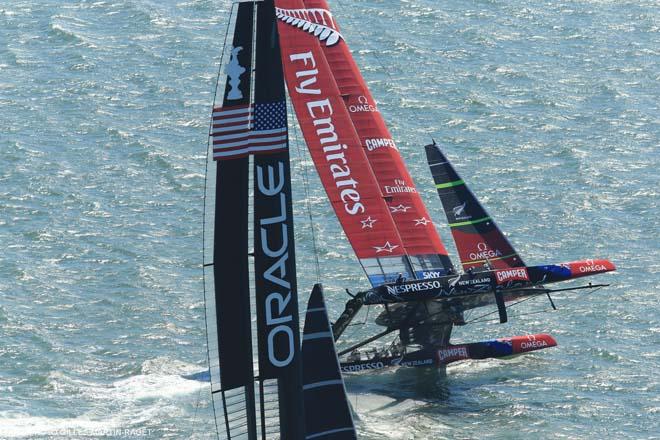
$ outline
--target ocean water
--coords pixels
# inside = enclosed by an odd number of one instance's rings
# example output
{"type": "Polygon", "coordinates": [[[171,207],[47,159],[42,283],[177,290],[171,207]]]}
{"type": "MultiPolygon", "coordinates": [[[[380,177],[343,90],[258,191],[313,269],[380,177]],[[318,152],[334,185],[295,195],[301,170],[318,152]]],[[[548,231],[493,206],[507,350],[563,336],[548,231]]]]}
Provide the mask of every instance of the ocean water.
{"type": "MultiPolygon", "coordinates": [[[[660,332],[658,291],[660,287],[660,145],[660,5],[657,1],[343,0],[330,3],[451,254],[455,254],[420,146],[435,138],[528,262],[539,264],[593,257],[612,258],[619,271],[589,280],[613,284],[597,292],[577,291],[555,295],[558,311],[551,312],[546,301],[531,301],[511,311],[508,325],[480,322],[454,330],[456,342],[548,331],[560,346],[508,361],[467,362],[450,366],[445,378],[433,371],[401,370],[346,378],[361,439],[545,439],[660,438],[660,332]]],[[[0,0],[0,393],[0,439],[129,438],[214,439],[208,384],[183,379],[181,375],[203,370],[206,362],[201,262],[204,171],[209,115],[229,11],[226,0],[0,0]]],[[[292,132],[299,283],[303,297],[316,279],[323,280],[334,317],[343,308],[345,287],[355,290],[368,285],[333,215],[298,134],[292,132]]],[[[349,342],[375,331],[367,324],[350,328],[349,342]]]]}

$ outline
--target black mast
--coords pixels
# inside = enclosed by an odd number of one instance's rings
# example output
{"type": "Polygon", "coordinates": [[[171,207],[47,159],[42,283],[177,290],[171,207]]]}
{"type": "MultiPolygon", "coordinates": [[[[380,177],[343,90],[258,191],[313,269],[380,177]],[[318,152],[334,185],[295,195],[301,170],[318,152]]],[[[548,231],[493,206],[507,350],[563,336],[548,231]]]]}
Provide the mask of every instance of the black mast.
{"type": "Polygon", "coordinates": [[[259,349],[259,370],[260,380],[277,379],[280,433],[282,439],[304,439],[302,385],[297,286],[296,277],[290,167],[288,145],[285,90],[273,0],[266,0],[258,4],[255,68],[254,111],[254,137],[250,147],[254,150],[254,185],[255,277],[259,349]]]}

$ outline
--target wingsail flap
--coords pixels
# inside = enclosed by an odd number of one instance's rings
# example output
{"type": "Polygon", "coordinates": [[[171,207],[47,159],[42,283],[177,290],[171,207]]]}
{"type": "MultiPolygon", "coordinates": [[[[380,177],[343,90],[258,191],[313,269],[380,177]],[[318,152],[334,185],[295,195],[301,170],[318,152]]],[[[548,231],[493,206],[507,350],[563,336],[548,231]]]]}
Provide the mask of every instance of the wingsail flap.
{"type": "Polygon", "coordinates": [[[459,255],[464,270],[479,268],[486,266],[492,269],[500,269],[524,266],[524,262],[505,236],[468,187],[436,144],[425,145],[427,158],[437,190],[443,206],[459,255]]]}
{"type": "Polygon", "coordinates": [[[295,16],[313,26],[325,26],[332,29],[338,37],[332,41],[320,45],[343,100],[344,105],[356,130],[362,148],[375,175],[401,238],[404,249],[411,259],[415,277],[423,278],[429,275],[438,276],[445,274],[452,266],[445,248],[426,208],[404,163],[397,147],[349,49],[325,0],[304,0],[305,10],[298,11],[281,10],[282,20],[295,16]]]}
{"type": "MultiPolygon", "coordinates": [[[[213,338],[209,348],[212,352],[212,370],[216,361],[219,366],[214,387],[220,388],[219,378],[224,390],[245,386],[251,386],[253,382],[251,350],[245,350],[251,343],[248,265],[248,193],[249,163],[244,156],[217,156],[215,145],[211,151],[214,160],[209,160],[207,173],[212,179],[207,182],[207,201],[215,200],[215,204],[206,208],[205,253],[206,275],[222,282],[214,282],[207,294],[214,308],[207,307],[207,322],[211,325],[208,338],[213,338]],[[216,212],[216,205],[233,206],[232,212],[216,212]],[[233,332],[217,331],[222,328],[231,328],[233,332]],[[235,252],[227,253],[222,246],[230,248],[235,252]],[[225,365],[225,360],[232,360],[225,365]]],[[[212,135],[214,139],[218,125],[226,125],[225,113],[237,108],[249,108],[250,104],[253,36],[253,15],[254,9],[252,4],[241,4],[238,8],[235,24],[236,29],[232,42],[233,47],[229,64],[227,81],[218,85],[222,98],[222,105],[213,109],[212,135]]]]}
{"type": "MultiPolygon", "coordinates": [[[[384,260],[388,271],[372,276],[367,270],[371,283],[377,283],[394,274],[408,271],[408,266],[402,257],[407,255],[389,209],[384,200],[350,117],[321,47],[329,37],[329,33],[317,26],[313,27],[299,15],[278,20],[277,25],[281,48],[284,71],[289,94],[308,148],[328,197],[346,235],[361,263],[367,260],[384,260]]],[[[305,10],[302,0],[275,0],[276,12],[280,18],[283,10],[300,11],[305,10]]]]}
{"type": "Polygon", "coordinates": [[[331,438],[337,440],[348,440],[357,438],[353,420],[349,406],[334,344],[334,340],[327,314],[321,284],[316,284],[309,299],[304,328],[302,349],[303,363],[303,383],[305,411],[306,438],[331,438]]]}

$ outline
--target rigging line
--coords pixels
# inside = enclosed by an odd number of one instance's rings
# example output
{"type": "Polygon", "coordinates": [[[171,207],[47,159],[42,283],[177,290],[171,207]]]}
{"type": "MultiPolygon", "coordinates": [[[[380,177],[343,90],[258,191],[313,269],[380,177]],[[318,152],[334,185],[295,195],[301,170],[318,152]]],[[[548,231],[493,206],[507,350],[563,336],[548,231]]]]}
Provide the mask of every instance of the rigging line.
{"type": "MultiPolygon", "coordinates": [[[[420,319],[415,322],[418,326],[419,325],[423,324],[431,318],[446,313],[446,310],[442,310],[437,312],[432,313],[428,313],[424,318],[420,319]]],[[[545,294],[545,292],[540,292],[540,293],[529,296],[524,299],[514,303],[507,307],[512,307],[527,300],[538,297],[540,295],[545,294]]],[[[480,319],[482,318],[498,312],[498,310],[496,310],[479,316],[473,319],[480,319]]],[[[446,322],[452,322],[450,321],[443,321],[435,324],[442,324],[446,322]]],[[[475,321],[466,321],[465,325],[466,325],[475,321]]]]}
{"type": "Polygon", "coordinates": [[[359,326],[363,326],[368,323],[369,312],[371,308],[371,305],[367,305],[366,308],[366,314],[364,319],[360,322],[352,323],[347,325],[347,327],[359,326]]]}
{"type": "Polygon", "coordinates": [[[351,339],[357,334],[359,330],[363,329],[365,325],[367,325],[368,321],[369,313],[371,309],[372,305],[367,305],[366,307],[366,311],[365,318],[361,321],[363,322],[353,323],[350,324],[346,327],[360,327],[353,330],[349,335],[344,337],[344,339],[352,340],[351,339]]]}
{"type": "MultiPolygon", "coordinates": [[[[309,184],[308,167],[300,145],[298,127],[294,121],[293,128],[293,136],[299,160],[303,170],[303,185],[305,197],[305,202],[311,231],[313,252],[315,260],[316,280],[317,283],[321,283],[321,279],[319,257],[313,215],[309,193],[309,184]]],[[[295,114],[293,110],[291,100],[288,101],[289,109],[289,114],[293,115],[295,114]]]]}
{"type": "MultiPolygon", "coordinates": [[[[466,324],[472,324],[470,323],[493,321],[493,320],[478,321],[480,319],[493,314],[498,313],[498,309],[490,312],[483,315],[478,316],[472,320],[466,321],[466,324]]],[[[511,309],[512,307],[528,300],[536,298],[541,295],[543,295],[547,292],[540,292],[540,293],[530,296],[515,302],[506,307],[511,309]]],[[[592,294],[597,291],[607,286],[598,286],[600,287],[595,287],[582,297],[592,294]]],[[[528,313],[515,315],[516,316],[522,316],[527,314],[538,313],[536,312],[532,312],[528,313]]]]}
{"type": "Polygon", "coordinates": [[[192,419],[192,427],[190,433],[189,438],[192,438],[193,434],[195,433],[197,424],[196,425],[198,411],[200,403],[201,397],[201,392],[204,387],[200,385],[197,395],[196,402],[194,407],[194,411],[192,419]]]}
{"type": "MultiPolygon", "coordinates": [[[[554,311],[551,309],[542,309],[544,310],[540,310],[529,312],[516,314],[514,315],[509,315],[512,317],[517,317],[536,314],[543,313],[548,313],[554,311]]],[[[499,319],[486,319],[482,320],[470,321],[470,323],[494,322],[500,322],[499,319]]]]}
{"type": "MultiPolygon", "coordinates": [[[[373,55],[380,67],[382,72],[384,72],[389,80],[389,85],[391,86],[395,84],[396,82],[394,78],[386,67],[379,54],[379,49],[369,48],[369,44],[372,40],[366,34],[362,32],[362,27],[358,26],[357,25],[356,29],[362,40],[367,48],[371,50],[372,53],[369,55],[373,55]]],[[[415,106],[411,106],[410,109],[413,113],[415,120],[419,121],[423,121],[421,114],[415,106]]],[[[339,5],[340,9],[345,11],[350,9],[344,7],[342,0],[335,0],[338,5],[339,5]]],[[[395,89],[391,91],[396,95],[400,98],[399,99],[403,100],[404,96],[395,89]]]]}
{"type": "MultiPolygon", "coordinates": [[[[207,149],[205,169],[204,197],[203,202],[202,231],[202,248],[205,249],[206,219],[207,199],[209,164],[209,154],[212,155],[212,142],[211,137],[213,122],[213,118],[210,117],[207,141],[207,149]]],[[[234,8],[235,4],[232,4],[229,11],[227,23],[228,23],[223,40],[219,65],[218,72],[216,76],[216,83],[211,111],[215,106],[217,100],[219,84],[226,53],[228,35],[232,25],[231,21],[234,14],[234,8]]],[[[205,311],[204,316],[207,341],[207,364],[210,372],[211,366],[210,353],[208,343],[209,339],[208,330],[208,321],[207,314],[205,311]]],[[[211,401],[213,411],[216,436],[218,439],[220,434],[216,409],[215,400],[212,396],[211,401]]],[[[207,301],[207,295],[213,292],[207,292],[206,283],[203,282],[204,305],[206,310],[208,306],[207,301]]],[[[202,261],[203,267],[206,266],[203,252],[202,261]]]]}
{"type": "MultiPolygon", "coordinates": [[[[507,308],[511,308],[521,303],[537,297],[541,295],[545,294],[545,292],[542,292],[537,294],[529,296],[525,298],[515,302],[507,306],[507,308]]],[[[466,324],[468,324],[476,322],[483,322],[481,321],[476,321],[485,317],[500,312],[497,310],[495,310],[490,312],[476,317],[471,320],[466,322],[466,324]]]]}

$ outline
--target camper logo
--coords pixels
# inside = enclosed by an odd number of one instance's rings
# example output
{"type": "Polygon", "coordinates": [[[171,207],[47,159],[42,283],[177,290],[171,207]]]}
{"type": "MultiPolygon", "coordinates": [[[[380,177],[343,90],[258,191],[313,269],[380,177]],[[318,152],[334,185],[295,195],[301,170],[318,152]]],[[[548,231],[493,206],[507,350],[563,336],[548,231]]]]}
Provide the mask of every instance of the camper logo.
{"type": "Polygon", "coordinates": [[[342,37],[337,28],[331,13],[327,10],[318,8],[302,9],[288,9],[276,8],[276,17],[280,20],[290,25],[295,26],[317,37],[320,41],[325,42],[326,46],[334,46],[342,37]]]}
{"type": "Polygon", "coordinates": [[[506,269],[500,270],[495,271],[496,281],[497,279],[497,284],[502,284],[511,281],[529,281],[529,276],[526,268],[514,268],[510,269],[506,269]]]}
{"type": "Polygon", "coordinates": [[[459,360],[468,359],[469,355],[466,346],[449,346],[451,347],[439,349],[437,353],[440,364],[447,364],[454,361],[459,360]]]}

